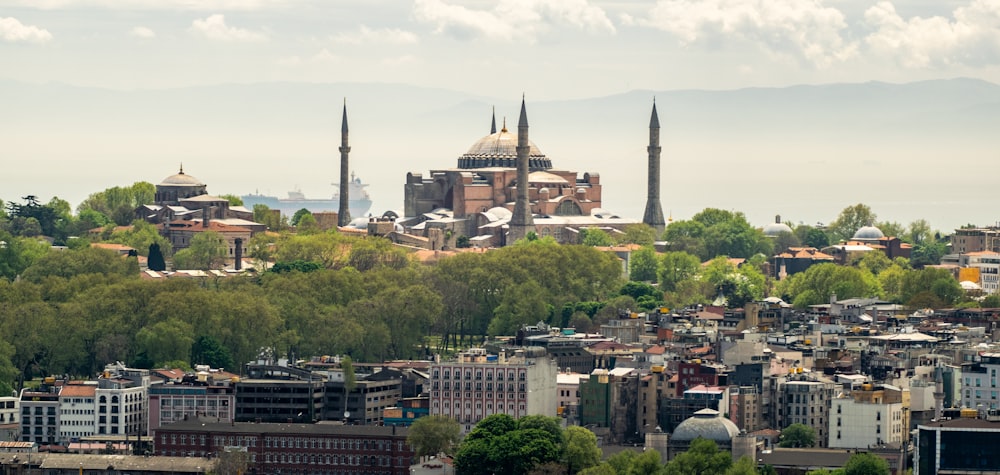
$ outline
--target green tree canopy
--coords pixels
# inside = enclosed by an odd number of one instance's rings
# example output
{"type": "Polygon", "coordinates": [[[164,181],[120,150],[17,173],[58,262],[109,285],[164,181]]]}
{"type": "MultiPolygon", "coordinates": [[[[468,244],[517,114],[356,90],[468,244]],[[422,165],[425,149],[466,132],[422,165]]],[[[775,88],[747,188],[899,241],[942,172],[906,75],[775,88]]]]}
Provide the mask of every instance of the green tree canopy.
{"type": "Polygon", "coordinates": [[[461,426],[451,417],[440,415],[427,415],[414,421],[409,430],[407,440],[417,456],[429,456],[444,453],[448,454],[452,453],[452,449],[461,440],[461,426]]]}
{"type": "Polygon", "coordinates": [[[816,443],[816,431],[810,426],[800,423],[796,423],[790,425],[780,432],[779,447],[813,447],[816,443]]]}
{"type": "Polygon", "coordinates": [[[223,235],[214,231],[205,231],[197,233],[191,240],[189,247],[178,251],[174,256],[174,269],[198,269],[202,270],[219,269],[225,264],[229,249],[227,241],[223,235]]]}
{"type": "Polygon", "coordinates": [[[835,220],[829,224],[828,231],[838,240],[847,240],[854,236],[855,232],[862,227],[876,224],[877,216],[869,206],[860,203],[844,208],[835,220]]]}
{"type": "Polygon", "coordinates": [[[857,453],[852,455],[843,468],[843,475],[890,475],[890,469],[887,461],[879,456],[868,453],[857,453]]]}
{"type": "Polygon", "coordinates": [[[732,463],[731,455],[727,452],[718,450],[716,442],[699,437],[692,441],[688,450],[676,456],[667,464],[663,473],[667,475],[691,475],[714,474],[724,474],[732,463]]]}

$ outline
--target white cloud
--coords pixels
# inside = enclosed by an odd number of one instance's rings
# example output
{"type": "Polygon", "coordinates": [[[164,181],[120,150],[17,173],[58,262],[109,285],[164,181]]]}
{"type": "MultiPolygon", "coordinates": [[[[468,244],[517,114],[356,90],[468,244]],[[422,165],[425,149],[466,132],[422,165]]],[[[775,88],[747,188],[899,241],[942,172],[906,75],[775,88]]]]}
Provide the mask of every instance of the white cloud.
{"type": "Polygon", "coordinates": [[[15,18],[9,17],[0,17],[0,40],[9,42],[44,43],[52,39],[51,33],[44,29],[31,25],[25,25],[15,18]]]}
{"type": "Polygon", "coordinates": [[[334,42],[345,44],[366,44],[375,43],[398,44],[409,44],[416,43],[418,39],[417,35],[411,32],[399,29],[392,28],[372,29],[362,24],[356,32],[346,33],[340,33],[332,38],[334,42]]]}
{"type": "Polygon", "coordinates": [[[532,42],[540,34],[556,26],[567,26],[590,32],[615,33],[615,28],[603,9],[591,4],[586,0],[511,0],[496,2],[492,10],[479,10],[451,4],[441,0],[415,0],[414,13],[417,20],[434,25],[436,33],[447,33],[462,38],[484,37],[491,40],[532,42]]]}
{"type": "Polygon", "coordinates": [[[131,29],[129,33],[132,36],[146,39],[155,38],[156,34],[153,30],[147,27],[141,26],[136,26],[131,29]]]}
{"type": "Polygon", "coordinates": [[[193,21],[189,31],[211,40],[221,41],[242,42],[252,42],[263,41],[267,39],[266,35],[262,33],[240,28],[230,26],[226,24],[224,15],[220,14],[215,14],[203,19],[197,19],[193,21]]]}
{"type": "Polygon", "coordinates": [[[976,66],[1000,64],[1000,0],[973,0],[968,5],[955,9],[950,19],[941,16],[901,18],[892,3],[883,0],[865,12],[865,20],[875,30],[865,40],[873,53],[891,58],[904,67],[913,68],[941,67],[958,64],[976,66]]]}
{"type": "Polygon", "coordinates": [[[645,25],[671,33],[688,45],[718,46],[733,42],[752,42],[775,54],[788,55],[819,67],[826,67],[836,62],[848,59],[856,54],[857,44],[844,38],[841,32],[847,28],[844,14],[836,8],[824,7],[819,0],[660,0],[650,13],[648,19],[640,20],[645,25]]]}

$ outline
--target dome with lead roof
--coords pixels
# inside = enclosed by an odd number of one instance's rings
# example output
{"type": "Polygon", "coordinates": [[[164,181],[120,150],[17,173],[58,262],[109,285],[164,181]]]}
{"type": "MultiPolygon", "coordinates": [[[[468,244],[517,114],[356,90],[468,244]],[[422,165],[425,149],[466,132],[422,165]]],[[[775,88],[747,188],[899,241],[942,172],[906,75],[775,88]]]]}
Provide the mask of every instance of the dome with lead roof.
{"type": "Polygon", "coordinates": [[[192,176],[184,173],[182,166],[178,173],[167,177],[158,185],[163,186],[204,186],[204,183],[192,176]]]}
{"type": "Polygon", "coordinates": [[[792,229],[787,225],[781,222],[780,215],[776,215],[774,223],[770,223],[766,225],[762,228],[762,232],[765,236],[772,237],[776,237],[783,233],[792,233],[792,229]]]}
{"type": "Polygon", "coordinates": [[[872,225],[868,225],[860,228],[857,230],[852,239],[855,240],[876,240],[885,237],[882,231],[878,228],[872,225]]]}
{"type": "MultiPolygon", "coordinates": [[[[498,132],[483,137],[476,141],[458,160],[458,168],[465,169],[496,167],[516,168],[518,135],[504,128],[498,132]]],[[[533,142],[529,141],[529,169],[534,170],[552,169],[551,160],[546,157],[533,142]]]]}
{"type": "Polygon", "coordinates": [[[675,429],[670,438],[672,442],[692,441],[699,437],[721,443],[730,444],[733,438],[739,435],[740,431],[736,424],[726,418],[722,417],[718,411],[706,408],[695,412],[693,416],[680,423],[675,429]]]}

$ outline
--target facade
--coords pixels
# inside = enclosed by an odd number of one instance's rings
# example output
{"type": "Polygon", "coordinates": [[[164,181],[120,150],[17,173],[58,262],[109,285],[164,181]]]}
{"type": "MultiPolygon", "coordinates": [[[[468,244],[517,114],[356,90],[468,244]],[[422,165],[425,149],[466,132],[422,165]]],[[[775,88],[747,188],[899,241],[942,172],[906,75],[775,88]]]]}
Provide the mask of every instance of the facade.
{"type": "Polygon", "coordinates": [[[235,421],[250,422],[287,423],[291,422],[306,423],[318,420],[324,413],[324,382],[319,378],[312,380],[245,379],[235,384],[235,421]]]}
{"type": "Polygon", "coordinates": [[[977,270],[979,275],[979,280],[975,283],[980,285],[983,292],[987,294],[992,294],[1000,290],[1000,257],[1000,252],[988,251],[978,251],[960,255],[959,260],[961,267],[973,268],[977,270]]]}
{"type": "Polygon", "coordinates": [[[122,435],[138,436],[147,434],[148,420],[148,388],[151,383],[149,370],[128,368],[120,363],[107,365],[101,378],[97,382],[97,389],[95,390],[97,421],[95,434],[122,435]]]}
{"type": "Polygon", "coordinates": [[[892,444],[901,444],[904,440],[904,434],[908,432],[903,414],[903,403],[878,403],[857,400],[849,395],[836,398],[831,402],[827,448],[866,448],[892,444]]]}
{"type": "Polygon", "coordinates": [[[0,425],[17,424],[19,425],[20,421],[20,398],[15,396],[5,396],[0,398],[0,425]]]}
{"type": "Polygon", "coordinates": [[[214,456],[228,450],[246,451],[250,460],[249,472],[261,474],[375,474],[408,475],[410,465],[416,462],[412,448],[406,443],[407,428],[394,426],[363,426],[332,423],[301,424],[249,423],[222,423],[190,417],[188,420],[161,426],[155,439],[156,455],[179,456],[214,456]]]}
{"type": "Polygon", "coordinates": [[[204,416],[223,423],[234,421],[235,396],[233,386],[216,386],[189,384],[172,384],[154,384],[149,389],[149,424],[148,431],[150,435],[155,436],[155,432],[161,425],[184,420],[190,417],[204,416]]]}
{"type": "Polygon", "coordinates": [[[729,418],[743,431],[752,432],[766,428],[768,425],[762,414],[763,400],[762,395],[756,386],[729,386],[729,418]]]}
{"type": "Polygon", "coordinates": [[[1000,368],[1000,353],[982,353],[979,362],[962,365],[961,402],[961,407],[968,408],[985,408],[994,409],[998,408],[998,395],[1000,388],[997,384],[997,373],[1000,368]]]}
{"type": "Polygon", "coordinates": [[[34,442],[40,445],[47,444],[56,444],[59,440],[59,411],[60,405],[58,389],[54,384],[44,384],[37,390],[23,389],[20,395],[21,421],[21,442],[34,442]]]}
{"type": "Polygon", "coordinates": [[[473,348],[459,355],[455,361],[435,363],[431,368],[430,414],[449,416],[458,421],[465,431],[469,431],[480,420],[489,415],[502,413],[518,418],[527,415],[540,415],[553,416],[557,414],[557,368],[554,360],[548,356],[543,348],[529,347],[523,350],[517,350],[514,356],[508,357],[503,353],[489,356],[483,348],[473,348]]]}
{"type": "Polygon", "coordinates": [[[372,380],[366,379],[357,381],[355,388],[348,394],[346,406],[344,402],[345,387],[343,381],[328,381],[325,385],[323,420],[343,420],[361,424],[378,424],[383,422],[384,412],[388,409],[396,406],[402,398],[402,383],[401,379],[372,380]]]}
{"type": "Polygon", "coordinates": [[[665,432],[672,432],[684,421],[692,417],[700,410],[709,409],[722,413],[728,410],[730,403],[730,396],[727,388],[712,386],[699,385],[685,391],[682,398],[667,398],[661,399],[661,413],[659,419],[659,425],[665,432]]]}
{"type": "Polygon", "coordinates": [[[1000,473],[1000,451],[996,450],[1000,443],[1000,413],[996,410],[989,410],[984,413],[982,418],[961,418],[937,422],[918,426],[914,455],[913,475],[964,474],[972,474],[983,475],[1000,473]]]}
{"type": "Polygon", "coordinates": [[[783,428],[796,423],[804,424],[813,428],[817,435],[817,446],[826,447],[828,440],[830,403],[834,396],[835,384],[831,381],[825,379],[805,377],[798,375],[778,384],[777,392],[777,408],[776,412],[778,427],[783,428]]]}
{"type": "Polygon", "coordinates": [[[985,251],[1000,252],[1000,228],[994,227],[987,227],[981,228],[973,227],[956,229],[954,233],[950,236],[951,252],[961,254],[985,251]]]}
{"type": "Polygon", "coordinates": [[[61,387],[59,393],[59,431],[60,441],[66,442],[73,441],[96,434],[96,424],[97,420],[96,409],[96,384],[66,384],[61,387]]]}

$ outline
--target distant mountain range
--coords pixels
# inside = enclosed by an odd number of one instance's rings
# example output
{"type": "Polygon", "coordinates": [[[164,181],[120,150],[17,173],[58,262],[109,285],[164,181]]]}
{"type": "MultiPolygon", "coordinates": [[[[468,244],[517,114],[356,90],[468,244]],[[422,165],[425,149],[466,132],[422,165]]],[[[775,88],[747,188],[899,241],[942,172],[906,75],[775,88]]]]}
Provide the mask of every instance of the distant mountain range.
{"type": "MultiPolygon", "coordinates": [[[[605,206],[625,216],[640,217],[644,203],[646,147],[650,106],[656,100],[662,124],[664,207],[680,220],[708,206],[744,211],[758,225],[771,221],[776,213],[795,222],[830,221],[846,205],[865,201],[883,218],[906,223],[922,216],[944,230],[969,222],[984,224],[996,221],[1000,214],[990,208],[1000,155],[1000,86],[971,78],[895,84],[878,82],[729,90],[632,91],[614,96],[542,102],[527,96],[530,137],[558,168],[601,173],[605,206]]],[[[514,128],[520,97],[489,97],[455,91],[394,84],[351,84],[269,83],[122,91],[54,84],[30,84],[0,80],[0,154],[7,170],[0,177],[0,199],[11,200],[29,193],[46,198],[56,194],[76,204],[91,192],[136,181],[158,182],[184,162],[185,171],[207,183],[212,194],[281,193],[298,186],[308,195],[328,196],[337,177],[341,105],[346,97],[350,121],[353,169],[370,187],[374,212],[402,208],[402,187],[407,172],[453,167],[456,158],[489,130],[491,109],[496,106],[498,126],[506,117],[514,128]]]]}

